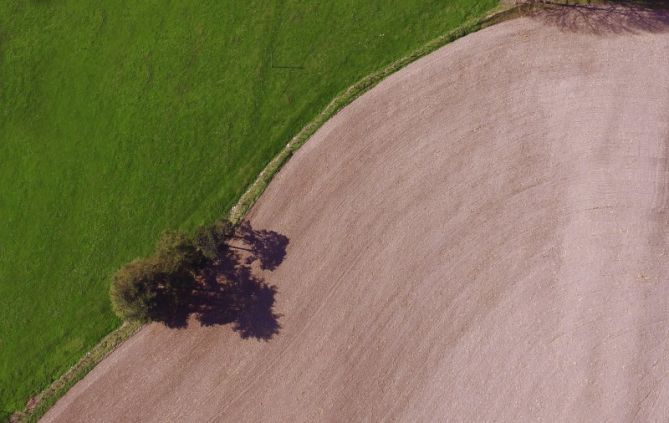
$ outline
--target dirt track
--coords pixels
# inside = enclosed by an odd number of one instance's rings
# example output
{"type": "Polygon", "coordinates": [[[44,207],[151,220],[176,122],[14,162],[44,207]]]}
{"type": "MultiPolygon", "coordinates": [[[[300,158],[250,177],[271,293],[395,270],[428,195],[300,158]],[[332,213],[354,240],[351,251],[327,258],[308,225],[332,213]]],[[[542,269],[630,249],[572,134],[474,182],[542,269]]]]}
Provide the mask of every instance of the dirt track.
{"type": "Polygon", "coordinates": [[[547,16],[510,21],[463,38],[395,74],[333,118],[298,153],[278,175],[249,216],[254,227],[274,230],[290,238],[286,258],[276,270],[263,273],[266,282],[277,287],[275,310],[280,316],[281,332],[267,342],[240,338],[228,325],[173,330],[157,324],[144,328],[79,383],[45,416],[45,421],[76,422],[111,421],[342,421],[667,421],[669,417],[669,148],[669,24],[647,16],[640,20],[618,10],[605,16],[547,16]]]}

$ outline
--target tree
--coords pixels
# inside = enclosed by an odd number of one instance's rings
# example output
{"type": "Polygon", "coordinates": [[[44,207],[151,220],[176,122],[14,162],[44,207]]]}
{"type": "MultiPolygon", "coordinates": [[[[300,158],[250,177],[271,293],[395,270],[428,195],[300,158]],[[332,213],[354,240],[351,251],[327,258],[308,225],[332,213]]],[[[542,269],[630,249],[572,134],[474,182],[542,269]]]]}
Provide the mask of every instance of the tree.
{"type": "Polygon", "coordinates": [[[200,229],[194,239],[178,231],[167,231],[161,236],[156,244],[154,254],[144,259],[137,259],[120,268],[113,277],[110,292],[110,297],[115,314],[124,319],[145,322],[155,320],[169,322],[187,315],[196,285],[195,275],[208,263],[218,259],[228,239],[235,234],[235,226],[227,220],[218,220],[213,225],[200,229]]]}
{"type": "Polygon", "coordinates": [[[185,271],[193,271],[199,268],[206,263],[207,257],[197,247],[193,240],[182,232],[176,231],[165,231],[156,244],[154,256],[157,264],[162,272],[168,274],[179,273],[185,271]]]}
{"type": "Polygon", "coordinates": [[[145,322],[151,320],[151,315],[156,306],[158,270],[152,260],[146,259],[136,259],[122,267],[114,274],[110,290],[110,296],[114,312],[120,317],[127,320],[135,320],[145,322]]]}
{"type": "Polygon", "coordinates": [[[188,305],[195,282],[194,273],[206,263],[206,259],[190,238],[178,231],[168,231],[163,234],[156,244],[155,253],[147,258],[134,260],[117,271],[113,278],[110,290],[110,295],[113,308],[116,314],[123,319],[140,321],[165,320],[177,315],[188,305]]]}
{"type": "Polygon", "coordinates": [[[195,236],[194,243],[199,252],[208,260],[213,261],[217,259],[221,251],[229,239],[234,236],[235,231],[235,227],[228,219],[219,219],[212,225],[203,227],[198,230],[195,236]]]}

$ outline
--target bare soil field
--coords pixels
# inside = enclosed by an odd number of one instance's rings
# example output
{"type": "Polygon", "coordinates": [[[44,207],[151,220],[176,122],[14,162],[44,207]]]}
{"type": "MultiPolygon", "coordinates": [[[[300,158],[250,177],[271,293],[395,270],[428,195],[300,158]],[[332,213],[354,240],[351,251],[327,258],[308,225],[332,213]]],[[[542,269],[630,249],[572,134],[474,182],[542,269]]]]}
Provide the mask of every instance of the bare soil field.
{"type": "Polygon", "coordinates": [[[240,336],[233,325],[192,322],[180,330],[153,323],[122,345],[56,404],[43,420],[48,422],[287,421],[667,421],[669,417],[669,71],[669,26],[666,15],[612,8],[596,11],[575,10],[507,21],[456,41],[393,75],[336,115],[284,166],[248,216],[254,228],[274,231],[289,239],[285,259],[271,270],[254,266],[255,277],[276,290],[270,305],[278,326],[271,334],[240,336]]]}

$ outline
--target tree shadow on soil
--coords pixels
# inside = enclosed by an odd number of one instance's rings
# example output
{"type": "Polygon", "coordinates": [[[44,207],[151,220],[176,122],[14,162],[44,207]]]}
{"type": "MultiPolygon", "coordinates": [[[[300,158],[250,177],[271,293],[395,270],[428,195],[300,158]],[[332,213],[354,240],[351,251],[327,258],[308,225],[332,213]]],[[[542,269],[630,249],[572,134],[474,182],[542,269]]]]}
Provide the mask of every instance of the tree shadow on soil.
{"type": "Polygon", "coordinates": [[[244,339],[253,338],[261,340],[269,340],[280,331],[279,316],[274,310],[275,298],[278,288],[266,282],[254,270],[254,263],[262,270],[274,271],[284,260],[289,239],[285,236],[276,232],[267,230],[255,230],[249,222],[244,222],[236,231],[234,236],[219,248],[217,259],[203,267],[195,277],[191,275],[181,292],[174,294],[181,296],[177,306],[170,310],[165,309],[159,320],[172,328],[183,328],[187,326],[189,318],[193,316],[204,326],[231,324],[233,329],[244,339]]]}
{"type": "Polygon", "coordinates": [[[557,27],[564,31],[595,34],[599,35],[648,32],[657,33],[669,31],[669,1],[642,1],[620,0],[603,3],[577,4],[561,1],[536,1],[541,6],[534,8],[529,12],[530,16],[543,22],[557,27]]]}

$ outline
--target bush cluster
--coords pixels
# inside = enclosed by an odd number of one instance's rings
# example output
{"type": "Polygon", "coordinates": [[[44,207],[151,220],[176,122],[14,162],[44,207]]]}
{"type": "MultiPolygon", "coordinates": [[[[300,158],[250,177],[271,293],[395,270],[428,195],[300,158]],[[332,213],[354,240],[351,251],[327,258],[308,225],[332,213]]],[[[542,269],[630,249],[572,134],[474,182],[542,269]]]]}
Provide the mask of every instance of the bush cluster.
{"type": "Polygon", "coordinates": [[[137,321],[167,320],[188,305],[189,299],[195,285],[195,278],[198,271],[208,263],[214,261],[225,244],[226,240],[234,234],[235,228],[228,220],[219,220],[212,225],[199,229],[193,238],[179,231],[166,231],[157,242],[154,253],[148,257],[134,260],[121,267],[113,276],[110,289],[110,298],[114,312],[123,319],[137,321]]]}

